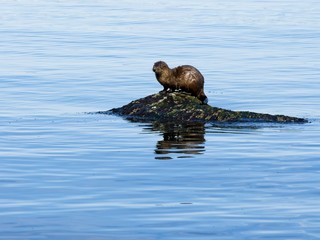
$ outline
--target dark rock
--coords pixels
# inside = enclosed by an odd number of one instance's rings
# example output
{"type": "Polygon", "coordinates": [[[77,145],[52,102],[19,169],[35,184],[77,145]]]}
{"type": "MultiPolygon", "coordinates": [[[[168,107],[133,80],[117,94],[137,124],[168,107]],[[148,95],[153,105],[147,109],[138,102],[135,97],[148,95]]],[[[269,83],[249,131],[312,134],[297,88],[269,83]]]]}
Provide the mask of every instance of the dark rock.
{"type": "Polygon", "coordinates": [[[232,111],[203,104],[196,98],[187,94],[178,92],[169,93],[167,92],[160,92],[134,101],[119,108],[114,108],[108,111],[96,112],[102,114],[117,114],[131,120],[140,121],[176,122],[200,122],[204,123],[211,122],[261,122],[284,123],[307,123],[306,119],[281,115],[264,114],[246,111],[232,111]]]}

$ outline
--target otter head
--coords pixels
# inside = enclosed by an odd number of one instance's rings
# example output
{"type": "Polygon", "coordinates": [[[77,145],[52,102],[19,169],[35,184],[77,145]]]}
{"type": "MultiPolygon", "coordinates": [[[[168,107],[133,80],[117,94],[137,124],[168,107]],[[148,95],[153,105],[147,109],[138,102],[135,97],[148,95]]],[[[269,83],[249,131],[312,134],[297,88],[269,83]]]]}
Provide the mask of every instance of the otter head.
{"type": "Polygon", "coordinates": [[[164,62],[163,61],[159,61],[155,63],[154,62],[153,68],[152,70],[157,74],[159,74],[163,72],[164,70],[168,70],[169,69],[168,65],[164,62]]]}

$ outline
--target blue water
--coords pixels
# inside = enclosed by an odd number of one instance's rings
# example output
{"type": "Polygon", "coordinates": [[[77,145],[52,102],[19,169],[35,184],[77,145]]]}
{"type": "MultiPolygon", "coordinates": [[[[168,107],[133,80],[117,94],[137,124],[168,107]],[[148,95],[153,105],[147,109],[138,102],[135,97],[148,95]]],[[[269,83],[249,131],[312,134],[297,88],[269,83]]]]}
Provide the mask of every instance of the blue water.
{"type": "Polygon", "coordinates": [[[191,3],[182,0],[166,1],[63,1],[19,0],[1,2],[0,19],[0,239],[118,239],[123,240],[182,239],[320,239],[320,233],[320,29],[320,4],[318,0],[242,1],[198,1],[191,3]],[[205,90],[211,105],[234,110],[244,110],[309,118],[308,124],[225,126],[209,124],[188,126],[129,122],[117,116],[85,114],[91,112],[110,109],[161,90],[151,70],[153,63],[158,60],[164,60],[172,67],[182,64],[192,64],[205,75],[205,90]]]}

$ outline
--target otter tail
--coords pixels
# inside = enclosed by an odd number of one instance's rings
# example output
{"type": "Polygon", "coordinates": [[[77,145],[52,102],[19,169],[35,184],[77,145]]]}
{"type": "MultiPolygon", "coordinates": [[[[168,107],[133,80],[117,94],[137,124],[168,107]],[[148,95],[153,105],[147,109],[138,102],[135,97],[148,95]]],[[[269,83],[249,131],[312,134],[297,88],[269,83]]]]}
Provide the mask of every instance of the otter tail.
{"type": "Polygon", "coordinates": [[[204,92],[203,91],[202,89],[201,91],[198,95],[198,99],[201,101],[202,101],[203,104],[207,104],[208,103],[208,99],[204,92]]]}

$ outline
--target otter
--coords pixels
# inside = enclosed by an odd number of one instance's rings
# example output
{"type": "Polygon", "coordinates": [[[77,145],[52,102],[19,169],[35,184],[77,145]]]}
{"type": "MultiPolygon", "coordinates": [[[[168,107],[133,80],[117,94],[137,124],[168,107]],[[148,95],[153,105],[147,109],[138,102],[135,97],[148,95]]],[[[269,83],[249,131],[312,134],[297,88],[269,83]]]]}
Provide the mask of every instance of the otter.
{"type": "Polygon", "coordinates": [[[173,91],[183,91],[189,93],[197,98],[204,104],[208,103],[208,99],[204,92],[204,78],[202,74],[195,67],[188,65],[184,65],[180,66],[170,69],[166,63],[162,61],[159,61],[153,64],[153,70],[158,81],[164,88],[161,92],[170,90],[173,91]]]}

